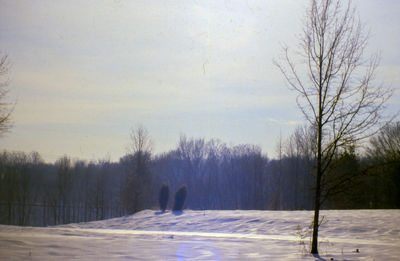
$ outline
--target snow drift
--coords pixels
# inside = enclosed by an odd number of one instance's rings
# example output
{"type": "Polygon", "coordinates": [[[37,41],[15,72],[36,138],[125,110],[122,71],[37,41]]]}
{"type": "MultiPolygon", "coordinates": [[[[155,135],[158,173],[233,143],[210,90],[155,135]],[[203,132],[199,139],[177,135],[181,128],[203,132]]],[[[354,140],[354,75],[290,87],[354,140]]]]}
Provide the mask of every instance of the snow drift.
{"type": "Polygon", "coordinates": [[[141,260],[329,260],[390,260],[400,260],[400,210],[338,210],[322,211],[321,215],[325,217],[326,222],[320,228],[320,256],[308,255],[307,250],[309,241],[308,226],[312,220],[313,211],[207,211],[161,212],[146,210],[134,215],[100,221],[41,228],[34,227],[0,226],[0,260],[82,259],[87,260],[122,260],[126,259],[141,260]]]}

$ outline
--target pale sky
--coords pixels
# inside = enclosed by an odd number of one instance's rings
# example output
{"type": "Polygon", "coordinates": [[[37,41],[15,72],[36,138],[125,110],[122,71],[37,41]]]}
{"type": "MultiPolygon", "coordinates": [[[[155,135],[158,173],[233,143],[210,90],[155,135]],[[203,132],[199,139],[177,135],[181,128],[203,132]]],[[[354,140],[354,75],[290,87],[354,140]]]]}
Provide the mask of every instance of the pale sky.
{"type": "MultiPolygon", "coordinates": [[[[88,160],[107,158],[117,160],[127,152],[130,130],[140,124],[147,128],[153,140],[155,154],[175,148],[181,134],[198,138],[216,138],[231,145],[246,143],[258,145],[271,157],[277,156],[275,150],[280,134],[286,138],[297,125],[305,121],[295,104],[296,94],[289,90],[281,74],[271,61],[280,57],[283,44],[297,49],[297,37],[301,34],[304,11],[309,1],[289,0],[251,1],[148,1],[115,0],[111,1],[32,1],[0,0],[0,53],[8,55],[12,65],[9,75],[10,82],[8,102],[17,102],[12,117],[15,126],[0,140],[1,148],[12,151],[38,151],[46,161],[51,162],[63,155],[88,160]]],[[[358,13],[371,33],[369,52],[382,52],[378,80],[398,91],[388,105],[388,111],[396,111],[400,104],[400,0],[357,0],[358,13]]]]}

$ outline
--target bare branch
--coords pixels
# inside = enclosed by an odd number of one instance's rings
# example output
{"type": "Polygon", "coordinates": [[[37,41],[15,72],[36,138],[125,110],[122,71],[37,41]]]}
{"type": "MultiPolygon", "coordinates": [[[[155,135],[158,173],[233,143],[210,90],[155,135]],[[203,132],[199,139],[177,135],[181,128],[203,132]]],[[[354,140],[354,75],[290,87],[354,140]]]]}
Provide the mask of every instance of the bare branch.
{"type": "Polygon", "coordinates": [[[9,80],[7,77],[7,75],[9,71],[10,65],[8,57],[8,55],[3,55],[0,59],[0,115],[0,136],[7,132],[12,126],[11,117],[11,113],[14,111],[15,103],[12,107],[10,103],[4,102],[4,100],[8,93],[9,80]]]}

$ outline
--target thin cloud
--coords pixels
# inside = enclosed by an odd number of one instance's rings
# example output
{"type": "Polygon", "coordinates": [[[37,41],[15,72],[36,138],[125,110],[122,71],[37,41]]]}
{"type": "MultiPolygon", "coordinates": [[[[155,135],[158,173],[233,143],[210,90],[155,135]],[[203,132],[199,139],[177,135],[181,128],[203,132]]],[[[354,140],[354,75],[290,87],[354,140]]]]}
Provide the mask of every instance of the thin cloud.
{"type": "Polygon", "coordinates": [[[270,123],[281,125],[288,125],[292,126],[301,125],[305,123],[303,121],[287,120],[280,120],[273,118],[269,118],[266,120],[270,123]]]}

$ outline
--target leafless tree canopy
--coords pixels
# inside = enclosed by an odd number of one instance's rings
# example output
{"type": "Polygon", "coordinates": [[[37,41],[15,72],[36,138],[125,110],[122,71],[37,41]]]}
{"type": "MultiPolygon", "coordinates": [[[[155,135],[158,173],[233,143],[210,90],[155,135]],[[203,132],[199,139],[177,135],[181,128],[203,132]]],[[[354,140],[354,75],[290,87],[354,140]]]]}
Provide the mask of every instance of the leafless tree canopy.
{"type": "Polygon", "coordinates": [[[396,122],[388,125],[384,127],[381,131],[378,136],[372,138],[370,142],[371,146],[368,149],[368,154],[371,158],[373,157],[390,162],[395,160],[400,159],[400,122],[396,122]]]}
{"type": "Polygon", "coordinates": [[[0,58],[0,135],[7,131],[11,126],[10,117],[12,110],[12,108],[10,108],[10,104],[6,103],[5,100],[8,90],[9,81],[7,77],[9,70],[9,66],[8,57],[9,56],[5,55],[0,58]]]}
{"type": "Polygon", "coordinates": [[[291,56],[288,48],[284,49],[285,56],[282,63],[276,63],[292,89],[298,92],[297,104],[307,120],[312,125],[320,124],[323,130],[322,143],[324,148],[323,155],[331,156],[338,147],[346,146],[356,141],[370,136],[376,132],[382,120],[382,114],[385,103],[391,94],[391,90],[374,84],[374,77],[379,61],[379,55],[373,55],[368,58],[363,56],[369,35],[364,31],[360,20],[356,18],[355,11],[351,6],[349,1],[346,6],[342,6],[343,1],[335,1],[329,0],[319,1],[313,0],[308,11],[301,43],[301,55],[297,57],[291,56]],[[297,59],[301,60],[300,65],[297,59]]]}
{"type": "Polygon", "coordinates": [[[142,126],[138,126],[137,128],[132,130],[130,135],[131,137],[132,144],[131,145],[131,149],[133,153],[151,153],[153,145],[148,132],[147,129],[142,126]]]}

